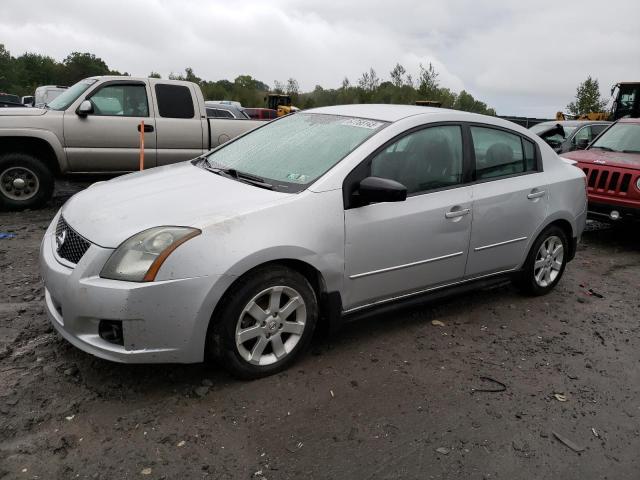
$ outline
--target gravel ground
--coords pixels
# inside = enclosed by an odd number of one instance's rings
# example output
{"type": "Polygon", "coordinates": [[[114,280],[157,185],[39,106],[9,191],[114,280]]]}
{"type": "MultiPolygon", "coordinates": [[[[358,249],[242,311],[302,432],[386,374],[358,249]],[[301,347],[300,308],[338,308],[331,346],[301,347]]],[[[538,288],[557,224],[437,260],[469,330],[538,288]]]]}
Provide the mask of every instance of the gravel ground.
{"type": "Polygon", "coordinates": [[[526,298],[505,286],[351,324],[333,337],[315,340],[312,351],[286,373],[252,382],[238,382],[214,365],[121,365],[99,360],[68,345],[50,328],[45,314],[37,254],[43,230],[74,186],[66,183],[48,209],[18,213],[0,213],[0,232],[14,232],[14,239],[0,239],[0,479],[126,479],[130,478],[169,479],[392,479],[636,479],[640,477],[640,286],[640,245],[638,232],[591,225],[557,289],[544,298],[526,298]]]}

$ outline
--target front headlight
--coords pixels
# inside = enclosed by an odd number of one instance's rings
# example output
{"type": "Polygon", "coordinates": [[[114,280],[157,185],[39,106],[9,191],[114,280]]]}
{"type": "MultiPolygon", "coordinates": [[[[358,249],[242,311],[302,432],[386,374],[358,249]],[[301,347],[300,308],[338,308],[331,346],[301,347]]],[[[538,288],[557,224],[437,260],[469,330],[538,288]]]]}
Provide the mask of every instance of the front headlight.
{"type": "Polygon", "coordinates": [[[639,191],[640,191],[640,176],[639,176],[636,182],[636,186],[639,191]]]}
{"type": "Polygon", "coordinates": [[[201,233],[199,229],[167,226],[165,227],[155,227],[138,233],[122,243],[112,254],[104,266],[100,274],[101,278],[138,282],[148,282],[154,280],[160,267],[166,259],[178,246],[201,233]]]}

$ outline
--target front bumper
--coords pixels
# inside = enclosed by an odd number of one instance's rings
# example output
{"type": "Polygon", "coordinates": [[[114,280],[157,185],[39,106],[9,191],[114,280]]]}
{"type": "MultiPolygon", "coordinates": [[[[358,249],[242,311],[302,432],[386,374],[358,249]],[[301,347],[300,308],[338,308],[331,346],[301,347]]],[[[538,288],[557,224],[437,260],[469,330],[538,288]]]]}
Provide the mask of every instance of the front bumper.
{"type": "MultiPolygon", "coordinates": [[[[45,235],[41,246],[40,257],[41,269],[44,281],[46,310],[52,324],[61,335],[72,344],[84,351],[108,360],[127,363],[190,363],[203,361],[206,333],[211,315],[218,300],[230,282],[229,278],[221,276],[211,276],[141,283],[104,279],[99,277],[99,272],[113,250],[91,245],[77,265],[73,267],[59,260],[55,252],[55,242],[52,226],[45,235]],[[124,345],[114,344],[100,337],[98,327],[101,320],[113,320],[122,321],[124,345]]],[[[57,223],[57,216],[51,224],[57,223]]]]}
{"type": "Polygon", "coordinates": [[[623,205],[612,203],[604,203],[589,201],[588,210],[588,217],[595,220],[614,222],[617,222],[627,220],[640,220],[640,204],[634,207],[634,206],[623,205]],[[610,213],[614,211],[618,212],[619,216],[617,219],[613,219],[610,213]]]}

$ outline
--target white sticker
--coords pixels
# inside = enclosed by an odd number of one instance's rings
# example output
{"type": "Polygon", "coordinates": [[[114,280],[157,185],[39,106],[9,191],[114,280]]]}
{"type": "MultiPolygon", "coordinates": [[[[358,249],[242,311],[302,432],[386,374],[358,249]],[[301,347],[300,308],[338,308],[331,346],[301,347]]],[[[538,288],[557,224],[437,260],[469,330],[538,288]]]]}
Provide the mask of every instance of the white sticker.
{"type": "Polygon", "coordinates": [[[351,118],[341,122],[341,125],[357,127],[371,129],[376,129],[380,127],[383,123],[377,121],[359,118],[351,118]]]}

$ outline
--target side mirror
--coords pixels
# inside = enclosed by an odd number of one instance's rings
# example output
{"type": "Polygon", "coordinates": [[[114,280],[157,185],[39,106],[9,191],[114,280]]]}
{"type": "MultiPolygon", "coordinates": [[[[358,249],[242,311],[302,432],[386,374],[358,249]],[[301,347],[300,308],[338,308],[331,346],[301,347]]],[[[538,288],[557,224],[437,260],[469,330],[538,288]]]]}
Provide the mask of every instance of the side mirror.
{"type": "Polygon", "coordinates": [[[580,138],[582,139],[578,139],[576,143],[576,149],[583,150],[588,146],[589,142],[589,140],[585,138],[580,138]]]}
{"type": "Polygon", "coordinates": [[[76,113],[80,116],[84,117],[94,112],[93,103],[89,100],[84,100],[82,102],[78,108],[76,113]]]}
{"type": "Polygon", "coordinates": [[[397,202],[406,200],[407,194],[407,188],[402,184],[394,180],[372,176],[364,179],[360,182],[357,192],[361,201],[369,203],[386,202],[397,202]]]}

